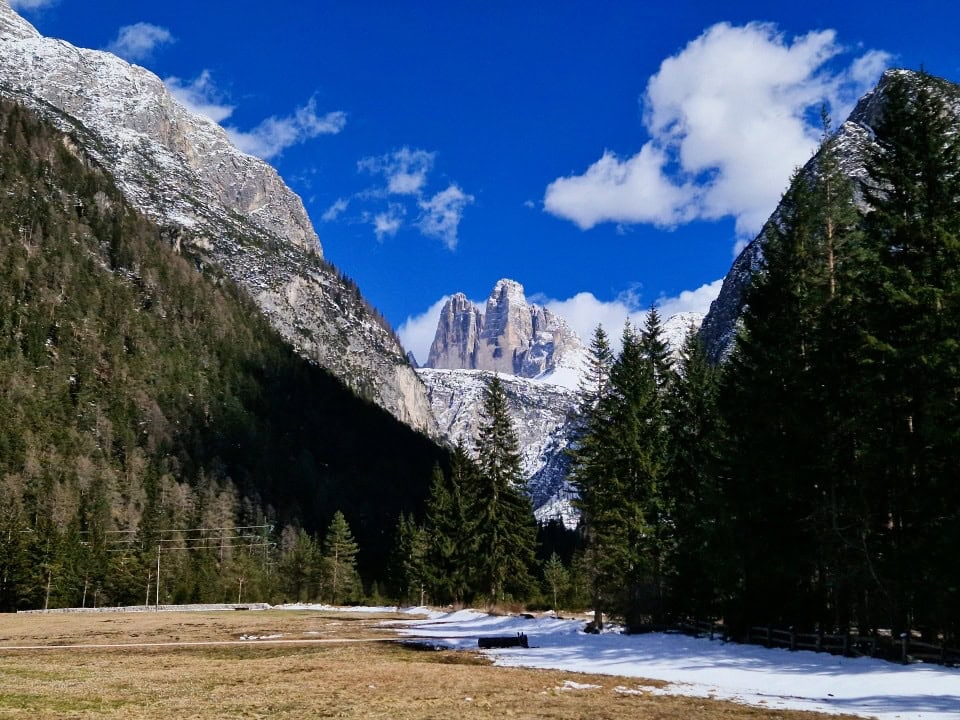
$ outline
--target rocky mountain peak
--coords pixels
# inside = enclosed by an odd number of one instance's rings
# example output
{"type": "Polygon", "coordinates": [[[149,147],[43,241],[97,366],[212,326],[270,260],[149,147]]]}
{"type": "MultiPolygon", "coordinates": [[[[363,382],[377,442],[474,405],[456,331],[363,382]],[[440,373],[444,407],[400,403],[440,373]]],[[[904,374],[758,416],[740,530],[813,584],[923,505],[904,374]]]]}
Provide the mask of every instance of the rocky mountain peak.
{"type": "Polygon", "coordinates": [[[510,279],[501,279],[495,285],[482,312],[461,293],[452,296],[443,307],[434,340],[425,368],[481,370],[525,377],[536,377],[557,367],[563,359],[583,351],[582,342],[564,320],[547,309],[527,301],[522,284],[510,279]]]}

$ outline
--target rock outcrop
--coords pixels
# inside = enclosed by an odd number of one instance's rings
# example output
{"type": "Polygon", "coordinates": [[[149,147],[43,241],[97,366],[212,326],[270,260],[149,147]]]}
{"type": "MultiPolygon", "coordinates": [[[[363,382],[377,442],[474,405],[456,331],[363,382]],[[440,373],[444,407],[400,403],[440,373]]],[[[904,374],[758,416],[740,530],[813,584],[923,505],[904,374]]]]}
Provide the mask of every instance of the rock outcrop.
{"type": "Polygon", "coordinates": [[[583,352],[583,343],[564,320],[547,309],[527,302],[522,285],[513,280],[502,279],[496,285],[486,303],[485,311],[481,312],[461,293],[454,295],[443,308],[435,337],[425,367],[440,369],[462,369],[488,371],[530,378],[540,376],[563,364],[563,360],[583,352]]]}
{"type": "Polygon", "coordinates": [[[55,124],[113,174],[126,197],[163,227],[170,242],[201,265],[216,265],[252,296],[273,325],[300,354],[326,368],[358,393],[374,401],[411,426],[433,434],[437,431],[425,390],[393,332],[361,296],[358,289],[323,259],[320,244],[299,197],[290,190],[271,166],[236,149],[220,126],[181,107],[156,75],[108,53],[77,48],[61,40],[45,38],[11,9],[7,0],[0,0],[0,93],[28,107],[55,124]]]}

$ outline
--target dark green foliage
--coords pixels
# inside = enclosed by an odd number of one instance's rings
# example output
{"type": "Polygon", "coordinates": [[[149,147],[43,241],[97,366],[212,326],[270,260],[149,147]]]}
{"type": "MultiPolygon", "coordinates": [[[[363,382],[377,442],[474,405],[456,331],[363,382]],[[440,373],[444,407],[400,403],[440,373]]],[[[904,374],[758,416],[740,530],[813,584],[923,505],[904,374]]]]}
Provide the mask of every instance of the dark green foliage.
{"type": "Polygon", "coordinates": [[[427,557],[426,580],[432,600],[437,603],[463,602],[475,594],[474,585],[477,572],[477,519],[474,509],[476,498],[477,470],[462,445],[458,445],[452,454],[450,474],[445,476],[439,467],[435,467],[426,512],[427,557]]]}
{"type": "MultiPolygon", "coordinates": [[[[73,145],[18,106],[0,104],[0,391],[0,495],[9,500],[0,537],[0,609],[43,606],[50,578],[50,604],[78,604],[94,593],[100,602],[144,602],[148,583],[155,587],[156,543],[175,528],[297,523],[314,534],[327,525],[338,507],[354,519],[361,571],[370,577],[386,575],[391,528],[399,513],[423,509],[432,465],[446,462],[444,450],[356,396],[325,371],[299,358],[272,330],[249,298],[210,266],[198,274],[195,263],[172,248],[158,228],[129,208],[107,174],[79,156],[73,145]]],[[[257,554],[257,581],[243,554],[180,551],[162,562],[161,598],[237,597],[241,584],[252,592],[270,573],[272,558],[257,554]]]]}
{"type": "Polygon", "coordinates": [[[612,367],[606,392],[587,387],[572,475],[580,490],[586,551],[573,568],[574,587],[589,577],[595,608],[622,612],[629,622],[679,615],[721,617],[732,632],[767,624],[831,631],[919,630],[931,640],[960,634],[960,565],[956,551],[960,535],[960,270],[960,136],[957,132],[957,88],[923,74],[897,73],[884,80],[884,116],[875,128],[877,147],[868,161],[868,178],[859,188],[869,211],[861,215],[829,134],[814,162],[795,176],[763,238],[764,265],[752,280],[735,353],[722,369],[710,367],[695,339],[689,337],[674,374],[657,336],[658,318],[653,314],[641,339],[628,327],[621,354],[612,367]],[[626,597],[611,595],[617,587],[628,588],[626,597]]]}
{"type": "Polygon", "coordinates": [[[536,527],[529,498],[524,491],[518,441],[508,413],[506,394],[498,377],[493,375],[486,386],[481,422],[476,445],[477,462],[475,491],[472,495],[474,512],[477,555],[478,588],[493,602],[504,600],[508,593],[514,597],[525,597],[529,589],[529,573],[535,556],[536,527]]]}
{"type": "MultiPolygon", "coordinates": [[[[396,597],[403,603],[410,603],[423,606],[426,601],[426,593],[429,576],[428,555],[430,546],[427,531],[422,527],[417,525],[413,516],[402,513],[398,521],[394,550],[395,554],[392,566],[394,575],[393,582],[396,597]]],[[[434,483],[440,471],[438,466],[435,470],[434,483]]]]}
{"type": "Polygon", "coordinates": [[[324,594],[332,604],[341,604],[357,595],[361,589],[356,569],[357,544],[343,514],[338,510],[334,515],[324,540],[324,594]]]}

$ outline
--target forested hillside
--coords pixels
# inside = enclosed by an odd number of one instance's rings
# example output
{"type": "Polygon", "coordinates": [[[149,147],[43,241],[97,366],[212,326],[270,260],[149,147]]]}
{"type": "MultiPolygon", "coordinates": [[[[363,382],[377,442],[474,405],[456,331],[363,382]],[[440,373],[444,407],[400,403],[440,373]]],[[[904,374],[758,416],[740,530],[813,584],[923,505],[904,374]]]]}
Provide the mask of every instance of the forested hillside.
{"type": "Polygon", "coordinates": [[[369,402],[362,401],[325,371],[297,357],[270,327],[250,300],[212,266],[201,267],[166,240],[163,231],[131,209],[104,170],[93,166],[72,141],[11,102],[2,102],[0,114],[0,609],[77,604],[142,602],[160,546],[169,548],[161,578],[160,601],[235,598],[244,581],[262,597],[298,596],[300,587],[285,588],[276,564],[296,564],[297,531],[290,524],[320,534],[340,509],[360,543],[359,567],[367,578],[384,576],[389,543],[399,513],[422,509],[435,463],[445,464],[446,452],[369,402]],[[184,543],[207,550],[173,552],[184,543]],[[236,532],[234,527],[273,526],[236,532]]]}

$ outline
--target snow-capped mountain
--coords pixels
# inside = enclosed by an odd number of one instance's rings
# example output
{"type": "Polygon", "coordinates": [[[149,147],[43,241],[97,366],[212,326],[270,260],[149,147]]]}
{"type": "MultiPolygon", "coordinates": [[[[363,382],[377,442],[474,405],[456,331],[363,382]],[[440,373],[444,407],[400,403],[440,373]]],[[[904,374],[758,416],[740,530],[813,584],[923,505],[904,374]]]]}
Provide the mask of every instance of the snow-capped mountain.
{"type": "Polygon", "coordinates": [[[11,9],[7,0],[0,0],[0,93],[28,107],[53,122],[113,174],[128,200],[164,227],[170,243],[202,264],[215,264],[249,293],[277,330],[303,356],[330,370],[358,393],[373,400],[411,426],[434,434],[436,430],[426,393],[395,336],[350,283],[323,259],[320,244],[299,197],[290,190],[271,166],[236,149],[220,127],[207,118],[190,113],[174,99],[158,76],[106,52],[82,49],[60,40],[46,38],[11,9]]]}
{"type": "MultiPolygon", "coordinates": [[[[574,431],[571,415],[577,406],[577,391],[588,353],[582,341],[561,316],[526,301],[521,284],[507,278],[497,282],[483,312],[461,293],[452,296],[442,311],[427,367],[417,370],[426,386],[440,430],[452,443],[462,442],[468,450],[473,448],[479,426],[484,387],[493,372],[497,372],[508,396],[512,420],[519,436],[525,476],[538,520],[559,519],[572,528],[578,517],[571,504],[576,492],[566,480],[569,464],[568,452],[574,431]]],[[[696,330],[703,318],[699,313],[678,313],[662,323],[667,344],[677,353],[690,329],[696,330]]]]}
{"type": "MultiPolygon", "coordinates": [[[[779,222],[782,211],[779,205],[757,237],[748,244],[734,262],[724,279],[721,290],[703,321],[700,333],[709,357],[715,362],[723,361],[732,350],[740,316],[744,305],[744,295],[752,277],[763,265],[762,239],[768,225],[779,222]]],[[[883,114],[886,92],[892,79],[897,75],[916,79],[918,75],[910,70],[886,70],[876,88],[861,98],[849,117],[837,130],[835,149],[837,159],[844,173],[854,181],[855,190],[858,200],[862,195],[862,189],[868,178],[866,163],[869,152],[874,144],[874,128],[883,114]]],[[[938,84],[960,125],[960,86],[941,79],[938,84]]],[[[805,165],[804,172],[812,172],[818,161],[816,155],[805,165]]]]}

